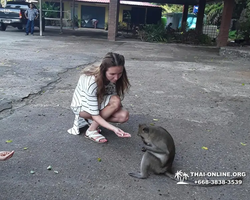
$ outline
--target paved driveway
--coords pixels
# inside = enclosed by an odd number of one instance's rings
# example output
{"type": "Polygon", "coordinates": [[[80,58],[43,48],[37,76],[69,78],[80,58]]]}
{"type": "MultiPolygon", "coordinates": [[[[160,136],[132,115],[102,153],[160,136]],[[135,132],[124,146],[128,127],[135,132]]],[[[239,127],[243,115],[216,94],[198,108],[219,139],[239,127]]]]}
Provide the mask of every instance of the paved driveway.
{"type": "MultiPolygon", "coordinates": [[[[238,199],[245,200],[249,199],[249,179],[247,173],[242,185],[228,185],[217,187],[196,187],[181,185],[165,176],[151,175],[147,180],[138,180],[128,176],[129,172],[138,171],[142,154],[141,150],[142,144],[140,138],[136,135],[139,123],[161,125],[172,134],[176,144],[176,158],[174,164],[174,171],[181,170],[189,175],[189,180],[212,179],[224,180],[228,177],[192,177],[190,172],[231,172],[249,172],[249,145],[250,81],[249,61],[219,57],[217,49],[173,44],[156,44],[120,39],[116,42],[108,42],[105,37],[95,36],[91,30],[87,33],[83,30],[72,35],[69,31],[59,36],[57,30],[48,30],[43,37],[35,36],[26,36],[21,32],[12,28],[0,33],[0,96],[2,109],[0,123],[1,131],[0,144],[1,150],[15,150],[15,154],[10,160],[0,163],[0,200],[33,200],[112,199],[166,199],[205,200],[210,199],[233,200],[238,199]],[[74,89],[83,68],[88,65],[99,64],[103,56],[111,50],[125,55],[127,72],[132,86],[122,104],[130,111],[130,120],[124,124],[116,124],[123,129],[132,134],[132,138],[119,138],[105,128],[103,132],[110,143],[101,145],[86,139],[83,134],[76,136],[70,135],[65,131],[71,127],[74,117],[69,107],[74,89]],[[53,170],[46,170],[49,165],[53,170]]],[[[101,31],[95,35],[103,35],[106,33],[101,31]]]]}

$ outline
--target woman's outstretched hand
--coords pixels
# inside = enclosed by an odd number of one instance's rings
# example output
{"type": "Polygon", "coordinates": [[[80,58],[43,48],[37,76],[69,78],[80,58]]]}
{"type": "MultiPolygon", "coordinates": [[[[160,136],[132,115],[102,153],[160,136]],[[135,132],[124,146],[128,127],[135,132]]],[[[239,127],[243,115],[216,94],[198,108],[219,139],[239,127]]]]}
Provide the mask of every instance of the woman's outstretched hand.
{"type": "Polygon", "coordinates": [[[4,161],[12,157],[14,153],[14,151],[0,151],[0,161],[4,161]]]}
{"type": "Polygon", "coordinates": [[[119,137],[124,137],[124,138],[128,137],[132,137],[131,136],[129,133],[125,132],[119,128],[115,128],[114,130],[115,134],[119,137]]]}

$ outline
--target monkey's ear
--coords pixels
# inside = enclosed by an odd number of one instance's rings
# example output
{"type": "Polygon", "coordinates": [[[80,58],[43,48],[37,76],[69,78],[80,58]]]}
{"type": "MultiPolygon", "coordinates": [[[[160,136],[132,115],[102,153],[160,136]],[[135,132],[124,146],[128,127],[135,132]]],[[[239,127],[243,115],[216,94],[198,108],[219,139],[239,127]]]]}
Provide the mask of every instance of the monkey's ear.
{"type": "Polygon", "coordinates": [[[147,127],[145,127],[142,129],[144,133],[149,133],[149,128],[147,127]]]}

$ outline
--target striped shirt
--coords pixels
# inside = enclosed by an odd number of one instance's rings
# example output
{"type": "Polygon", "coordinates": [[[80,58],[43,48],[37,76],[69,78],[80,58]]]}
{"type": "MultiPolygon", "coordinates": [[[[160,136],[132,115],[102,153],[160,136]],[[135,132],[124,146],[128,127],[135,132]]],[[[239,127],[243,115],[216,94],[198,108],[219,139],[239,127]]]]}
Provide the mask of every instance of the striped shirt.
{"type": "Polygon", "coordinates": [[[97,85],[95,81],[95,77],[93,76],[88,76],[84,74],[80,76],[79,80],[74,92],[72,101],[71,106],[72,107],[81,107],[81,111],[85,111],[89,113],[91,115],[99,115],[99,109],[97,97],[97,85]]]}
{"type": "Polygon", "coordinates": [[[80,76],[80,77],[74,92],[73,97],[71,104],[71,108],[75,114],[75,118],[73,127],[67,131],[70,133],[75,135],[79,134],[79,128],[83,127],[83,126],[87,125],[87,123],[84,118],[79,117],[79,112],[85,111],[86,112],[93,116],[95,115],[99,115],[100,110],[102,110],[108,103],[112,95],[116,95],[116,89],[115,84],[111,83],[111,82],[107,85],[105,87],[105,93],[103,101],[99,104],[98,105],[97,92],[97,85],[95,81],[95,77],[93,76],[88,76],[84,74],[80,76]]]}

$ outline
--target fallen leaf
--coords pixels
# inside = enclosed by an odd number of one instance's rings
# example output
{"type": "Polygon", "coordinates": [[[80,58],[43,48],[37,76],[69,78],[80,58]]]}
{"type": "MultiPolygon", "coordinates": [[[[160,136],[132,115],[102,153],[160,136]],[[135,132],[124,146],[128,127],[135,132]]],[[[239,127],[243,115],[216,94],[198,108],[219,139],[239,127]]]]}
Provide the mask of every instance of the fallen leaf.
{"type": "Polygon", "coordinates": [[[153,119],[153,121],[160,121],[157,119],[153,119]]]}
{"type": "Polygon", "coordinates": [[[243,86],[246,84],[242,83],[243,86]]]}
{"type": "Polygon", "coordinates": [[[247,144],[241,142],[241,145],[246,146],[247,144]]]}
{"type": "Polygon", "coordinates": [[[207,150],[208,150],[208,148],[204,146],[203,145],[202,149],[207,150]]]}
{"type": "Polygon", "coordinates": [[[54,173],[58,174],[59,172],[58,171],[54,171],[54,173]]]}
{"type": "Polygon", "coordinates": [[[33,174],[36,172],[32,170],[31,169],[30,173],[33,174]]]}
{"type": "Polygon", "coordinates": [[[22,148],[25,150],[26,150],[29,148],[27,147],[22,148]]]}
{"type": "Polygon", "coordinates": [[[96,159],[100,162],[101,162],[101,158],[96,159]]]}
{"type": "Polygon", "coordinates": [[[12,140],[6,140],[6,143],[10,143],[14,141],[12,140]]]}
{"type": "Polygon", "coordinates": [[[51,170],[52,168],[53,167],[49,166],[48,165],[47,170],[51,170]]]}
{"type": "Polygon", "coordinates": [[[150,123],[151,126],[154,126],[154,123],[150,123]]]}

